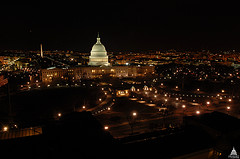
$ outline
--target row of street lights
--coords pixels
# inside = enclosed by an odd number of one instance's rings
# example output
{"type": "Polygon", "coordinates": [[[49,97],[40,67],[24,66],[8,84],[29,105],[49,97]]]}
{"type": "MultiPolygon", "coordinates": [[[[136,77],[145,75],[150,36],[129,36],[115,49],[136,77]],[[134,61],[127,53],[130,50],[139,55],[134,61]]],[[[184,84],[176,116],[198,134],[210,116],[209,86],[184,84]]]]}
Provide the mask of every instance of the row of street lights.
{"type": "MultiPolygon", "coordinates": [[[[134,126],[136,122],[136,120],[138,113],[134,111],[131,115],[130,117],[129,115],[128,121],[131,128],[131,131],[133,135],[134,130],[134,126]]],[[[105,125],[104,128],[104,130],[108,131],[110,128],[108,125],[105,125]]]]}

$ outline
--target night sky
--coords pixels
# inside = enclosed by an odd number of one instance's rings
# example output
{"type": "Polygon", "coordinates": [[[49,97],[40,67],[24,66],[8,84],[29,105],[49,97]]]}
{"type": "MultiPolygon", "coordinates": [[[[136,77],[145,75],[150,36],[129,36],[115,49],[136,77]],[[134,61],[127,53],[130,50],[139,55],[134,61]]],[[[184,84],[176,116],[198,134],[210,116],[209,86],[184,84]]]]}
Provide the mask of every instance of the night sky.
{"type": "Polygon", "coordinates": [[[240,51],[240,17],[238,5],[227,1],[223,3],[212,3],[200,1],[181,0],[177,1],[170,0],[160,3],[155,3],[135,1],[124,3],[117,2],[105,3],[103,2],[81,3],[70,5],[41,6],[31,5],[0,5],[0,49],[12,49],[39,50],[39,44],[43,43],[45,50],[71,50],[85,52],[90,52],[92,46],[96,41],[97,32],[100,32],[102,42],[106,47],[108,51],[129,51],[162,50],[171,49],[184,50],[213,49],[222,50],[235,49],[240,51]]]}

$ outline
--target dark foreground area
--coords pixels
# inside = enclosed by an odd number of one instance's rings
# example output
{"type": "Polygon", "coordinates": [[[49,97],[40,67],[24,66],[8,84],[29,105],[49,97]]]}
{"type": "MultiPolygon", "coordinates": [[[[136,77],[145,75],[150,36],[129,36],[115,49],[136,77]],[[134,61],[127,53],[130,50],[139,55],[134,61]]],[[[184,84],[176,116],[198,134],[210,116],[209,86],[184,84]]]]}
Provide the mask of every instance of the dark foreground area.
{"type": "Polygon", "coordinates": [[[188,154],[196,158],[210,156],[213,158],[227,158],[234,146],[237,152],[240,150],[240,138],[239,134],[240,128],[239,120],[225,114],[214,112],[210,114],[206,114],[196,117],[187,117],[184,119],[185,125],[179,129],[171,129],[163,131],[147,133],[128,137],[120,139],[114,139],[108,131],[104,130],[104,128],[96,118],[89,112],[76,113],[76,112],[65,115],[57,121],[50,122],[43,126],[43,131],[42,135],[10,140],[2,140],[0,143],[0,150],[9,158],[92,158],[141,158],[145,157],[150,158],[172,158],[188,154]]]}
{"type": "MultiPolygon", "coordinates": [[[[103,95],[98,87],[93,89],[89,88],[81,87],[64,87],[62,88],[52,88],[35,90],[29,91],[19,92],[15,94],[11,95],[10,100],[14,120],[19,122],[18,125],[26,126],[30,125],[31,126],[40,125],[45,122],[54,119],[58,113],[63,113],[61,114],[68,113],[74,111],[81,111],[83,104],[88,108],[95,107],[97,101],[99,97],[104,96],[103,95]]],[[[8,121],[9,109],[9,101],[8,96],[3,96],[0,100],[0,122],[8,121]]]]}

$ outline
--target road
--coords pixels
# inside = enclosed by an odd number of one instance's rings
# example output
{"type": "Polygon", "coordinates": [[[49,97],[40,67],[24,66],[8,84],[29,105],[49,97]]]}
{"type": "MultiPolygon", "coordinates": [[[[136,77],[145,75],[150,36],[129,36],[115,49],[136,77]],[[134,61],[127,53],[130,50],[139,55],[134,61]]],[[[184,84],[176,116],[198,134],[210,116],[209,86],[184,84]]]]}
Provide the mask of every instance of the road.
{"type": "Polygon", "coordinates": [[[111,134],[117,138],[128,136],[131,134],[131,127],[127,117],[132,111],[138,112],[137,121],[134,125],[133,129],[135,133],[143,133],[151,131],[154,129],[161,129],[169,127],[177,127],[181,125],[182,120],[184,116],[198,115],[197,112],[198,110],[200,114],[209,113],[215,111],[219,111],[239,118],[239,106],[238,108],[239,101],[237,96],[233,97],[226,94],[215,95],[209,94],[205,92],[192,92],[187,94],[179,92],[165,92],[158,90],[153,89],[152,91],[143,91],[135,92],[128,98],[118,98],[112,110],[103,112],[97,116],[103,125],[107,125],[111,134]],[[164,106],[164,108],[168,109],[172,106],[174,108],[170,114],[166,115],[161,114],[159,111],[162,107],[162,103],[164,106]],[[183,109],[183,104],[185,106],[183,109]]]}

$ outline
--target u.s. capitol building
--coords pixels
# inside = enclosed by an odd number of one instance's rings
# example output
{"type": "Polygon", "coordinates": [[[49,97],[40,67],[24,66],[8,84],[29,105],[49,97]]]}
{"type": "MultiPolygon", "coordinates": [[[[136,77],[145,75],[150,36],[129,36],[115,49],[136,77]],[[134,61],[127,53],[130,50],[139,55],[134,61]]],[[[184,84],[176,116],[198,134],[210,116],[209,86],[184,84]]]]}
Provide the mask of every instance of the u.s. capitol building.
{"type": "Polygon", "coordinates": [[[91,53],[89,57],[89,61],[88,66],[75,67],[69,68],[55,68],[43,69],[41,70],[41,74],[42,82],[47,83],[51,82],[58,79],[65,78],[71,78],[75,80],[88,79],[100,78],[104,75],[108,75],[112,77],[124,78],[131,77],[135,77],[144,76],[147,74],[154,74],[155,70],[155,66],[129,66],[131,65],[122,66],[116,65],[118,66],[113,66],[109,63],[108,58],[107,52],[105,46],[101,43],[101,39],[98,33],[97,42],[92,48],[91,53]]]}

